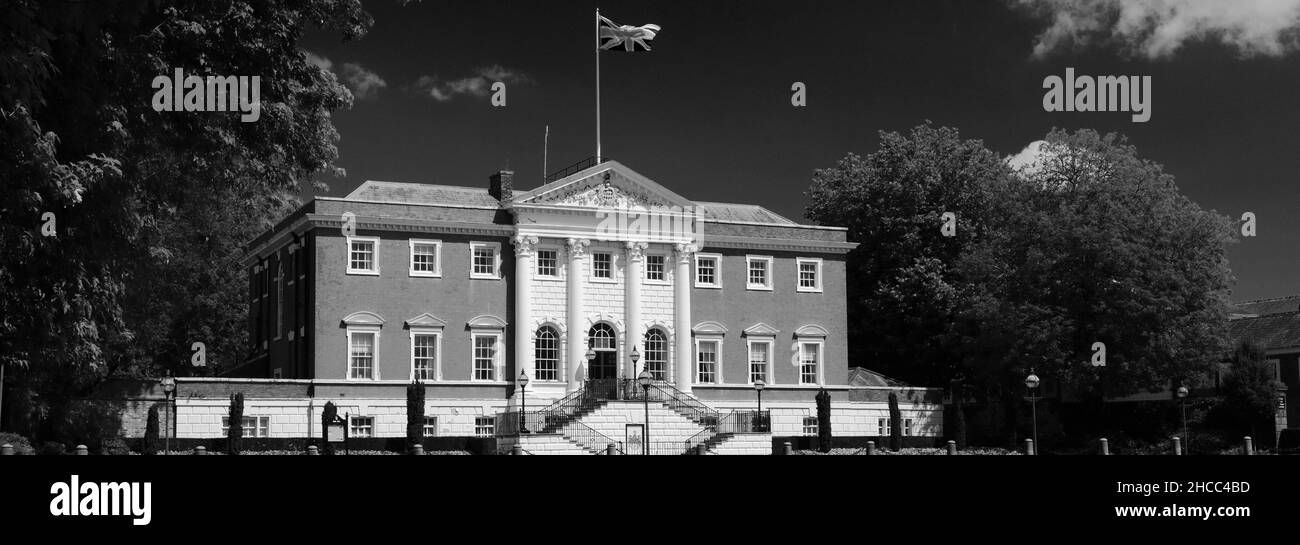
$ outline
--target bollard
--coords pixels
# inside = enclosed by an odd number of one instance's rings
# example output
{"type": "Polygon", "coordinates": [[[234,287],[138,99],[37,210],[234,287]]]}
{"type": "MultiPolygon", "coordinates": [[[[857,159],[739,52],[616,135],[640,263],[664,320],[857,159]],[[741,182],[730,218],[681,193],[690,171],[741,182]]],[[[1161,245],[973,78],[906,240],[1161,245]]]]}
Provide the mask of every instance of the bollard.
{"type": "Polygon", "coordinates": [[[1025,455],[1036,455],[1035,445],[1032,439],[1026,438],[1025,441],[1025,455]]]}
{"type": "Polygon", "coordinates": [[[522,446],[519,444],[515,444],[514,446],[513,444],[511,451],[511,455],[522,455],[522,446]]]}
{"type": "Polygon", "coordinates": [[[606,455],[611,455],[609,456],[615,455],[616,451],[616,447],[614,443],[608,443],[606,449],[606,455]]]}
{"type": "MultiPolygon", "coordinates": [[[[0,445],[0,455],[14,455],[14,447],[10,444],[0,445]]],[[[1249,437],[1247,440],[1249,441],[1249,437]]]]}
{"type": "Polygon", "coordinates": [[[697,445],[695,450],[697,455],[707,455],[707,446],[703,444],[697,445]]]}
{"type": "Polygon", "coordinates": [[[423,455],[424,453],[422,444],[413,444],[411,451],[411,455],[423,455]]]}
{"type": "Polygon", "coordinates": [[[1109,452],[1108,439],[1104,438],[1099,439],[1100,449],[1100,455],[1106,456],[1110,454],[1109,452]]]}
{"type": "Polygon", "coordinates": [[[784,455],[792,455],[793,449],[790,441],[783,442],[782,453],[784,455]]]}
{"type": "Polygon", "coordinates": [[[948,440],[947,443],[947,455],[957,455],[957,448],[956,444],[954,440],[948,440]]]}
{"type": "Polygon", "coordinates": [[[1244,436],[1244,454],[1249,456],[1254,454],[1253,441],[1252,436],[1244,436]]]}
{"type": "Polygon", "coordinates": [[[1173,445],[1174,455],[1183,455],[1182,448],[1181,438],[1177,436],[1173,436],[1173,445]]]}
{"type": "Polygon", "coordinates": [[[875,441],[868,441],[866,445],[866,449],[865,454],[868,455],[874,455],[875,447],[875,441]]]}
{"type": "Polygon", "coordinates": [[[85,444],[80,444],[75,447],[75,455],[88,455],[88,448],[85,444]]]}
{"type": "Polygon", "coordinates": [[[307,455],[319,455],[319,451],[318,447],[314,445],[310,445],[307,449],[307,455]]]}
{"type": "Polygon", "coordinates": [[[195,446],[193,450],[193,455],[206,455],[206,449],[205,447],[200,445],[201,446],[195,446]]]}

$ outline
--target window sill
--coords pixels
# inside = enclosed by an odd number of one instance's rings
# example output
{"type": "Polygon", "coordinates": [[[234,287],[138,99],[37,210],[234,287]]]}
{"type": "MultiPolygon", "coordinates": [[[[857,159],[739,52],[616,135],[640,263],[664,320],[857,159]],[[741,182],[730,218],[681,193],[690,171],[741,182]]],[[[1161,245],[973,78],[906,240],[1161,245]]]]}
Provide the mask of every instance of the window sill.
{"type": "Polygon", "coordinates": [[[703,289],[720,289],[723,287],[719,284],[701,284],[697,283],[693,286],[696,288],[703,289]]]}
{"type": "Polygon", "coordinates": [[[494,280],[500,280],[501,276],[495,275],[471,274],[469,278],[471,279],[494,280]]]}
{"type": "Polygon", "coordinates": [[[798,288],[797,291],[799,293],[823,293],[823,289],[802,288],[798,288]]]}
{"type": "Polygon", "coordinates": [[[773,288],[769,286],[755,285],[747,285],[746,289],[750,291],[773,291],[773,288]]]}
{"type": "Polygon", "coordinates": [[[420,272],[412,271],[408,273],[408,277],[419,278],[441,278],[441,272],[420,272]]]}
{"type": "Polygon", "coordinates": [[[607,278],[591,277],[590,280],[593,283],[602,283],[613,284],[617,282],[614,278],[607,278]]]}
{"type": "Polygon", "coordinates": [[[350,275],[373,276],[380,276],[380,271],[360,270],[353,270],[349,269],[346,274],[350,275]]]}

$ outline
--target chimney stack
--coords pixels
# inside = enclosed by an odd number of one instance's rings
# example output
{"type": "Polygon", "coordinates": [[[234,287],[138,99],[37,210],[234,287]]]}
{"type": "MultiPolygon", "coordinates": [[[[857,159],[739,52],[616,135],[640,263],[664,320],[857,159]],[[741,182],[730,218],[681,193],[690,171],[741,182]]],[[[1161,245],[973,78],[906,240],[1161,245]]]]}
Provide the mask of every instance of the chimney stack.
{"type": "Polygon", "coordinates": [[[510,200],[513,196],[513,171],[509,170],[501,170],[490,176],[489,192],[491,196],[500,201],[510,200]]]}

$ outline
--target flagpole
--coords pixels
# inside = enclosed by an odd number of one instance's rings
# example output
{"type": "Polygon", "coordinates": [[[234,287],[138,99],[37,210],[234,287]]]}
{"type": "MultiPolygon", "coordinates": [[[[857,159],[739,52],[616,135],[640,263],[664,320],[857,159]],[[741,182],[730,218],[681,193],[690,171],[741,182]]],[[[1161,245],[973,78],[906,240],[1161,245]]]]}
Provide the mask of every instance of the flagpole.
{"type": "Polygon", "coordinates": [[[596,17],[595,21],[596,25],[596,80],[596,151],[595,155],[597,164],[601,163],[601,134],[600,111],[600,72],[599,68],[600,50],[600,21],[599,8],[596,8],[596,17]]]}

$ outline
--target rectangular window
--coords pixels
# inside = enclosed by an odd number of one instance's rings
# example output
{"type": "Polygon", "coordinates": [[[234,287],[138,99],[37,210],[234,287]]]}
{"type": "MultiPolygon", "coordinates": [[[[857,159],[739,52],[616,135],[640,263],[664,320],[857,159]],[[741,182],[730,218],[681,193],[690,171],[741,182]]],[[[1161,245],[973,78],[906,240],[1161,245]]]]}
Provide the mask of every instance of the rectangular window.
{"type": "Polygon", "coordinates": [[[909,418],[903,420],[904,422],[904,431],[903,435],[908,436],[912,436],[912,424],[913,420],[909,418]]]}
{"type": "Polygon", "coordinates": [[[772,264],[773,258],[769,256],[746,256],[747,268],[747,289],[756,290],[772,290],[772,264]]]}
{"type": "Polygon", "coordinates": [[[649,281],[666,281],[666,256],[650,254],[645,256],[646,264],[645,278],[649,281]]]}
{"type": "Polygon", "coordinates": [[[479,437],[490,437],[494,435],[495,429],[495,417],[475,417],[475,435],[479,437]]]}
{"type": "MultiPolygon", "coordinates": [[[[259,437],[269,437],[269,416],[245,416],[241,419],[242,425],[242,437],[246,438],[259,437]]],[[[229,436],[229,416],[222,416],[222,436],[229,436]]]]}
{"type": "Polygon", "coordinates": [[[819,371],[821,351],[821,345],[818,343],[800,343],[800,384],[819,384],[819,371]]]}
{"type": "Polygon", "coordinates": [[[373,379],[375,364],[375,346],[376,334],[371,332],[351,332],[349,336],[349,379],[373,379]]]}
{"type": "Polygon", "coordinates": [[[426,437],[437,437],[437,417],[425,417],[424,421],[422,434],[426,437]]]}
{"type": "Polygon", "coordinates": [[[283,263],[280,263],[276,279],[276,326],[274,338],[278,339],[282,337],[284,328],[284,296],[285,292],[284,288],[285,284],[284,271],[283,263]]]}
{"type": "Polygon", "coordinates": [[[885,437],[890,436],[892,432],[891,419],[887,418],[878,418],[878,436],[885,437]]]}
{"type": "Polygon", "coordinates": [[[473,379],[478,380],[490,381],[495,380],[495,372],[497,356],[497,335],[475,335],[473,339],[474,343],[473,356],[473,379]]]}
{"type": "Polygon", "coordinates": [[[412,341],[412,379],[424,381],[436,381],[438,334],[413,334],[412,341]]]}
{"type": "Polygon", "coordinates": [[[798,278],[797,292],[822,292],[822,260],[813,258],[797,258],[798,278]]]}
{"type": "Polygon", "coordinates": [[[350,417],[349,432],[349,438],[367,438],[373,436],[374,428],[374,417],[356,416],[350,417]]]}
{"type": "Polygon", "coordinates": [[[372,237],[348,237],[349,255],[347,274],[366,274],[375,275],[379,274],[379,267],[377,259],[379,239],[372,237]]]}
{"type": "Polygon", "coordinates": [[[441,276],[440,255],[441,242],[436,240],[414,240],[409,241],[410,247],[410,264],[409,275],[417,277],[437,277],[441,276]]]}
{"type": "Polygon", "coordinates": [[[754,341],[749,344],[749,381],[751,384],[761,380],[766,383],[770,382],[768,372],[770,359],[771,343],[764,341],[754,341]]]}
{"type": "Polygon", "coordinates": [[[472,263],[471,268],[471,278],[480,278],[495,279],[499,278],[499,263],[498,261],[499,247],[496,243],[474,242],[470,242],[472,263]]]}
{"type": "Polygon", "coordinates": [[[536,258],[537,260],[537,270],[536,274],[539,276],[552,277],[558,277],[558,251],[551,249],[537,250],[536,258]]]}
{"type": "Polygon", "coordinates": [[[711,340],[700,340],[698,344],[697,364],[698,368],[698,383],[717,383],[718,342],[711,340]]]}
{"type": "Polygon", "coordinates": [[[612,279],[612,254],[603,252],[592,254],[592,274],[594,278],[605,279],[612,279]]]}
{"type": "Polygon", "coordinates": [[[818,417],[804,417],[802,423],[803,435],[808,436],[813,436],[818,435],[819,432],[818,417]]]}
{"type": "Polygon", "coordinates": [[[719,272],[719,268],[721,260],[721,256],[717,254],[696,254],[696,274],[695,287],[707,287],[714,288],[721,287],[719,272]]]}

